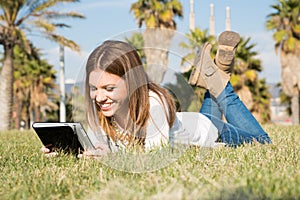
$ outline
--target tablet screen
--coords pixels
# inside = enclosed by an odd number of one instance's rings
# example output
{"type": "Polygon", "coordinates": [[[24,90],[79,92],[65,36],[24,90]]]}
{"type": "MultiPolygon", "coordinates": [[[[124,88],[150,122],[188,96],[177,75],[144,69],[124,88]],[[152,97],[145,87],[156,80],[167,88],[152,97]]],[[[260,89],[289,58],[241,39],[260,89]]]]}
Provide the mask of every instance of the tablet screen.
{"type": "Polygon", "coordinates": [[[76,132],[70,125],[63,123],[34,123],[32,127],[34,127],[33,128],[44,145],[52,151],[57,151],[61,150],[68,153],[79,153],[79,152],[84,150],[83,146],[81,144],[78,139],[76,132]]]}

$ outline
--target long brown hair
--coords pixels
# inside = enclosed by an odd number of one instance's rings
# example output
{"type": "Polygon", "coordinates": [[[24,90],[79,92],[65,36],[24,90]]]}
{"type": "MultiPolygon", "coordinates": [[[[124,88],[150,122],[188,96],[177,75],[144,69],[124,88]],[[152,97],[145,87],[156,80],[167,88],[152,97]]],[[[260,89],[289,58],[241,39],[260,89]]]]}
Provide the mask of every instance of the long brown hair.
{"type": "Polygon", "coordinates": [[[127,130],[138,143],[143,143],[146,136],[146,131],[147,123],[150,117],[150,112],[149,91],[155,92],[160,98],[162,102],[166,102],[166,106],[164,106],[170,128],[173,125],[175,117],[175,104],[172,97],[167,90],[150,81],[143,67],[142,61],[134,48],[125,42],[119,41],[108,40],[94,50],[90,55],[87,61],[86,67],[85,96],[87,109],[87,117],[89,125],[93,131],[97,131],[99,124],[112,140],[115,142],[116,132],[113,128],[111,121],[111,117],[105,117],[102,113],[99,106],[94,103],[90,96],[89,80],[89,76],[91,72],[97,69],[100,69],[123,78],[125,81],[129,99],[129,119],[126,126],[127,130]]]}

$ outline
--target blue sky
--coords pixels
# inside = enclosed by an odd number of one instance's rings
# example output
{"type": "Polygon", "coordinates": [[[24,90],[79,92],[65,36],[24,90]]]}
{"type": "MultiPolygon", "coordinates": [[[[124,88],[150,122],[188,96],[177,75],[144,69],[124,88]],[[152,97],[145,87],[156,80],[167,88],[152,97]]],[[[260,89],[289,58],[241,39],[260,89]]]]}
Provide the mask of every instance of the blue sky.
{"type": "MultiPolygon", "coordinates": [[[[68,49],[65,50],[65,67],[66,79],[72,79],[76,80],[80,72],[83,68],[89,53],[98,45],[107,39],[112,39],[120,36],[125,32],[130,32],[135,31],[138,27],[134,18],[133,13],[129,12],[131,4],[137,0],[81,0],[81,2],[73,5],[66,5],[61,7],[61,9],[76,11],[85,15],[87,19],[70,20],[66,22],[73,26],[69,29],[60,30],[59,33],[73,40],[80,45],[82,51],[80,55],[68,49]]],[[[210,4],[214,4],[215,22],[216,35],[218,36],[221,32],[225,30],[225,21],[226,7],[229,6],[231,11],[231,30],[238,32],[243,38],[251,37],[250,44],[256,44],[254,50],[259,53],[258,58],[262,59],[263,71],[259,76],[266,79],[268,83],[275,83],[280,82],[280,70],[279,56],[276,55],[274,49],[274,42],[272,39],[272,32],[265,30],[266,16],[274,11],[269,6],[276,3],[276,0],[194,0],[195,22],[195,26],[202,29],[209,29],[210,4]]],[[[42,50],[45,59],[54,66],[57,71],[59,68],[59,52],[57,44],[41,38],[33,38],[35,45],[42,50]]],[[[176,18],[177,26],[177,30],[179,34],[185,34],[189,32],[189,0],[181,0],[183,7],[184,18],[176,18]]]]}

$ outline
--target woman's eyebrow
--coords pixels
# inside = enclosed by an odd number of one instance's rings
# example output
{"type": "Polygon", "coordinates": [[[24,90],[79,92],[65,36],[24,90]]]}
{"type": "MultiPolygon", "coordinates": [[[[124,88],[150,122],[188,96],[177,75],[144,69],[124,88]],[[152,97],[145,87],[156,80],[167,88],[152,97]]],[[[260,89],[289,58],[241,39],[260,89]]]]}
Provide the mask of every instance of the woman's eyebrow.
{"type": "MultiPolygon", "coordinates": [[[[113,83],[109,83],[107,84],[99,86],[102,88],[110,87],[110,86],[114,87],[118,85],[113,83]]],[[[89,83],[89,87],[100,87],[93,84],[89,83]]]]}

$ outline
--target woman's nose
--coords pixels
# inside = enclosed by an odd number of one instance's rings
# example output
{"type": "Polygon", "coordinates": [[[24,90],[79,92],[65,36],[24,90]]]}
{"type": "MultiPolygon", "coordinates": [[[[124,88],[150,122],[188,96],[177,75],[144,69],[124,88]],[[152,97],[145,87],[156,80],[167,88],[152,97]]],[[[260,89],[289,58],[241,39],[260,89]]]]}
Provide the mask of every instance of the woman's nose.
{"type": "Polygon", "coordinates": [[[97,102],[102,102],[108,99],[107,98],[107,97],[104,91],[98,90],[96,93],[96,97],[95,98],[97,102]]]}

